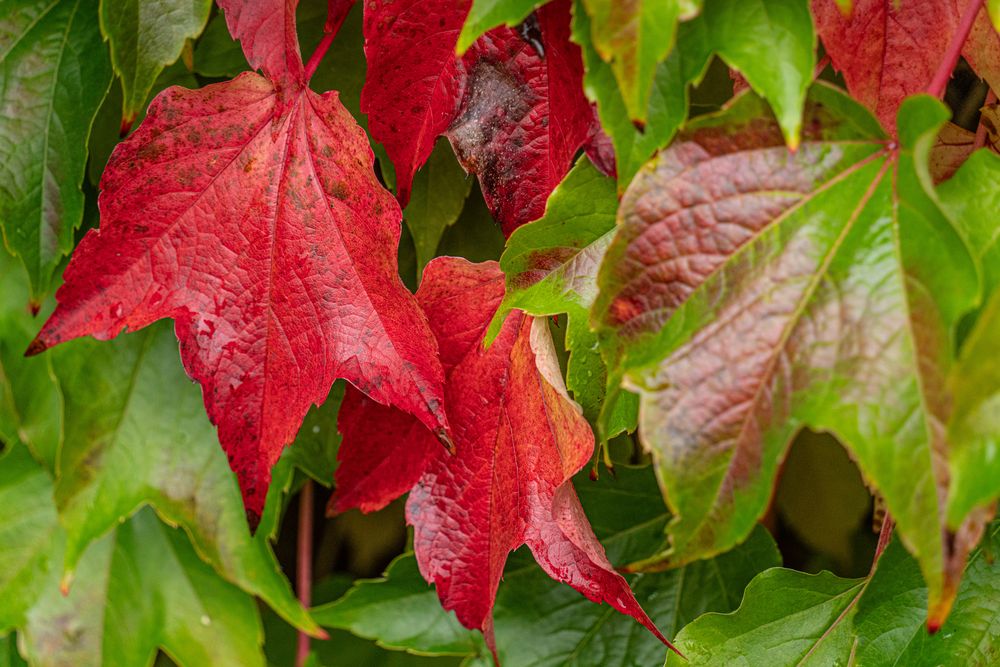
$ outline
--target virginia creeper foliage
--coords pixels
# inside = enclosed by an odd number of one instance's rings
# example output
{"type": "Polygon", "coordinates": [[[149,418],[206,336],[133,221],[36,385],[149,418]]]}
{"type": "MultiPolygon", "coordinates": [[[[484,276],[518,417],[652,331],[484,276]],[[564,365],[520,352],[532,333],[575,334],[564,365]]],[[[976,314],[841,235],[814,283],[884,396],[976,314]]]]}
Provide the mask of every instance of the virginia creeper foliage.
{"type": "Polygon", "coordinates": [[[1000,3],[995,0],[309,0],[10,0],[0,11],[0,663],[36,665],[382,664],[386,650],[497,665],[993,665],[1000,654],[1000,523],[993,521],[1000,489],[1000,3]],[[329,487],[326,525],[315,526],[315,484],[329,487]]]}

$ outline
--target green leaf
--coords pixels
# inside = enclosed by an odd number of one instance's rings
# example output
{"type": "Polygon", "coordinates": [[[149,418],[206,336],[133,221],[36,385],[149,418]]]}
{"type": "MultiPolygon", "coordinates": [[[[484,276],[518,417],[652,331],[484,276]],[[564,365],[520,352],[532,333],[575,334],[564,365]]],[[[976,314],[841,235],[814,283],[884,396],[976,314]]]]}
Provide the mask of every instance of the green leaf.
{"type": "Polygon", "coordinates": [[[966,238],[970,251],[981,263],[985,295],[989,295],[1000,286],[1000,227],[995,219],[1000,207],[1000,190],[997,186],[1000,181],[1000,156],[983,148],[973,153],[951,178],[940,185],[938,191],[942,204],[966,238]]]}
{"type": "Polygon", "coordinates": [[[952,479],[947,508],[949,528],[956,529],[977,506],[988,512],[988,506],[1000,496],[1000,290],[994,292],[962,348],[961,355],[949,378],[954,407],[948,430],[952,479]]]}
{"type": "MultiPolygon", "coordinates": [[[[759,574],[747,587],[741,607],[731,614],[706,614],[683,629],[676,641],[687,662],[668,654],[667,666],[694,665],[766,664],[775,667],[817,667],[839,664],[874,665],[924,665],[995,664],[1000,648],[1000,567],[985,550],[978,550],[970,559],[953,614],[937,634],[931,636],[924,627],[927,593],[917,564],[895,539],[882,555],[873,574],[867,579],[843,579],[826,572],[813,575],[777,568],[759,574]]],[[[995,525],[988,539],[993,550],[1000,546],[1000,532],[995,525]]]]}
{"type": "MultiPolygon", "coordinates": [[[[662,660],[665,648],[632,620],[613,613],[609,607],[594,605],[576,592],[549,579],[527,555],[519,552],[509,562],[494,610],[497,646],[502,662],[515,665],[600,665],[645,666],[662,660]]],[[[486,655],[480,634],[462,628],[453,615],[442,610],[435,593],[421,577],[412,554],[396,559],[383,579],[360,582],[342,599],[313,611],[324,626],[348,629],[364,637],[377,639],[380,645],[420,653],[486,655]]],[[[775,544],[761,528],[744,545],[721,557],[659,574],[632,575],[630,582],[639,601],[668,636],[707,611],[727,611],[735,608],[746,583],[757,573],[781,562],[775,544]]],[[[651,468],[618,467],[617,477],[605,476],[595,483],[581,476],[575,480],[580,499],[612,562],[625,562],[656,550],[663,541],[663,528],[668,520],[651,468]]]]}
{"type": "Polygon", "coordinates": [[[986,0],[986,7],[993,26],[996,31],[1000,32],[1000,0],[986,0]]]}
{"type": "Polygon", "coordinates": [[[51,351],[65,399],[65,431],[55,492],[60,518],[67,531],[66,570],[80,580],[79,560],[89,545],[143,505],[150,503],[167,522],[184,528],[198,552],[226,578],[263,599],[290,622],[310,632],[317,627],[295,598],[272,555],[265,534],[250,537],[238,488],[203,407],[201,392],[187,377],[180,362],[176,340],[167,321],[105,343],[86,338],[73,341],[51,351]]]}
{"type": "Polygon", "coordinates": [[[341,380],[334,383],[327,398],[322,405],[312,407],[307,414],[293,444],[287,448],[284,457],[314,480],[328,488],[332,485],[334,473],[338,465],[337,454],[342,437],[337,429],[337,416],[345,388],[345,382],[341,380]]]}
{"type": "Polygon", "coordinates": [[[209,22],[197,42],[194,49],[193,68],[196,73],[204,77],[233,78],[242,72],[250,69],[239,43],[231,37],[226,22],[224,13],[220,10],[209,22]]]}
{"type": "Polygon", "coordinates": [[[473,0],[458,40],[456,48],[456,52],[461,55],[482,35],[492,29],[503,24],[512,27],[522,23],[534,9],[545,4],[550,0],[473,0]]]}
{"type": "Polygon", "coordinates": [[[15,633],[11,633],[0,638],[0,667],[27,667],[27,664],[20,655],[17,649],[15,633]]]}
{"type": "Polygon", "coordinates": [[[770,102],[789,145],[797,146],[801,129],[801,112],[815,63],[815,36],[807,5],[799,0],[711,0],[706,2],[700,16],[679,26],[677,48],[655,68],[647,109],[648,124],[643,132],[635,128],[610,67],[600,58],[591,37],[591,22],[578,1],[574,13],[573,39],[581,45],[586,69],[585,88],[589,97],[597,103],[600,122],[614,143],[620,188],[624,188],[653,153],[667,144],[687,116],[687,87],[702,80],[713,54],[717,54],[731,67],[741,72],[754,90],[770,102]],[[762,52],[767,52],[768,58],[759,57],[762,52]]]}
{"type": "MultiPolygon", "coordinates": [[[[664,646],[635,623],[614,613],[609,607],[594,605],[578,594],[552,581],[535,565],[525,558],[512,561],[505,574],[494,613],[499,657],[503,664],[596,667],[612,664],[624,667],[643,667],[663,661],[664,646]]],[[[763,528],[759,528],[744,544],[722,556],[662,573],[630,575],[629,582],[638,600],[663,633],[670,637],[696,618],[709,611],[730,611],[738,606],[743,588],[759,571],[781,564],[775,543],[763,528]]],[[[622,564],[652,552],[663,542],[662,529],[668,518],[650,468],[616,467],[617,479],[605,474],[597,483],[578,476],[576,486],[586,512],[612,563],[622,564]]]]}
{"type": "Polygon", "coordinates": [[[80,189],[87,158],[87,144],[91,124],[111,81],[111,69],[96,21],[97,0],[12,0],[3,7],[6,18],[0,30],[0,105],[0,198],[0,225],[6,246],[24,263],[30,280],[32,302],[37,306],[48,292],[55,268],[74,245],[74,231],[82,221],[84,199],[80,189]]]}
{"type": "Polygon", "coordinates": [[[358,636],[377,640],[380,646],[428,655],[464,655],[484,652],[485,646],[481,634],[463,627],[454,615],[443,610],[434,591],[421,576],[412,553],[395,558],[381,579],[360,580],[343,598],[313,610],[313,617],[325,627],[349,630],[358,636]]]}
{"type": "Polygon", "coordinates": [[[38,459],[46,463],[49,470],[54,470],[62,430],[62,403],[58,385],[52,372],[51,359],[41,357],[25,358],[24,353],[37,331],[38,323],[31,315],[28,309],[29,290],[26,277],[17,262],[4,249],[0,248],[0,320],[0,441],[9,445],[19,442],[25,443],[38,459]]]}
{"type": "MultiPolygon", "coordinates": [[[[536,316],[551,316],[566,313],[568,317],[566,343],[570,356],[567,372],[567,384],[589,420],[596,420],[604,402],[607,373],[599,352],[597,335],[589,328],[588,313],[597,295],[597,271],[605,251],[613,236],[618,205],[614,181],[601,175],[587,159],[581,159],[549,197],[543,218],[514,230],[499,263],[506,276],[506,295],[492,322],[487,337],[490,341],[495,337],[508,313],[515,308],[536,316]]],[[[630,394],[628,398],[615,402],[604,437],[609,438],[622,431],[634,431],[636,402],[630,394]]]]}
{"type": "Polygon", "coordinates": [[[427,162],[417,173],[413,181],[410,201],[404,211],[404,219],[411,232],[417,255],[417,274],[422,273],[423,268],[434,256],[445,229],[455,223],[460,215],[471,189],[473,178],[468,176],[456,159],[449,143],[445,141],[438,141],[427,162]]]}
{"type": "Polygon", "coordinates": [[[900,113],[901,146],[888,150],[873,118],[852,100],[826,86],[816,86],[806,112],[808,132],[797,153],[785,148],[779,128],[754,96],[742,96],[722,113],[699,120],[637,177],[622,201],[617,234],[605,254],[593,316],[613,363],[610,374],[623,373],[626,387],[640,394],[640,437],[655,456],[660,482],[676,515],[670,527],[671,551],[658,557],[679,564],[720,553],[743,540],[767,508],[777,470],[794,435],[804,427],[832,433],[850,450],[868,482],[882,494],[906,545],[916,557],[931,588],[931,609],[935,619],[947,612],[965,556],[976,539],[982,516],[954,534],[944,530],[948,475],[939,464],[948,457],[944,431],[949,409],[944,382],[953,359],[955,323],[978,299],[975,264],[962,239],[936,202],[925,163],[937,130],[949,114],[940,102],[925,96],[906,101],[900,113]]]}
{"type": "Polygon", "coordinates": [[[636,123],[645,123],[654,73],[658,65],[673,49],[678,19],[689,19],[699,11],[702,0],[632,0],[628,2],[613,0],[583,0],[592,27],[590,37],[593,47],[602,60],[609,65],[616,81],[629,118],[636,123]]]}
{"type": "Polygon", "coordinates": [[[161,524],[150,510],[144,510],[89,548],[80,563],[78,582],[65,597],[52,581],[32,608],[22,634],[29,661],[36,665],[71,665],[78,667],[93,665],[152,665],[159,646],[180,665],[265,665],[261,649],[262,631],[254,599],[220,578],[197,555],[182,534],[161,524]]]}
{"type": "Polygon", "coordinates": [[[56,512],[51,502],[52,482],[47,473],[33,460],[24,447],[9,445],[0,460],[0,633],[23,624],[27,613],[45,585],[53,580],[52,574],[58,570],[58,559],[61,545],[56,512]]]}
{"type": "Polygon", "coordinates": [[[122,109],[122,125],[130,125],[145,107],[154,83],[165,67],[177,61],[187,40],[196,38],[205,27],[211,6],[211,0],[102,0],[100,7],[100,25],[102,34],[109,41],[112,65],[120,78],[123,92],[122,109]]]}

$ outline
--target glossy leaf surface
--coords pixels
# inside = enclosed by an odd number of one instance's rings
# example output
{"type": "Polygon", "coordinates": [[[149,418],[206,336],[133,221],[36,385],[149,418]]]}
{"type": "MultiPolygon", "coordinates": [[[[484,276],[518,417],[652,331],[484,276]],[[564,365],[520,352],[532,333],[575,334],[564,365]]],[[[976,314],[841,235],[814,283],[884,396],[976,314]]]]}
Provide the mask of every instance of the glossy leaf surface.
{"type": "Polygon", "coordinates": [[[955,611],[938,633],[929,635],[923,624],[927,594],[917,565],[896,540],[889,545],[869,579],[843,579],[826,572],[813,575],[777,568],[759,574],[748,586],[740,609],[728,615],[707,614],[684,629],[678,637],[679,646],[688,658],[686,663],[668,656],[667,665],[729,665],[734,661],[765,662],[776,667],[806,667],[836,664],[883,665],[992,664],[1000,644],[1000,628],[997,624],[998,565],[989,552],[1000,546],[995,526],[987,537],[987,545],[971,557],[958,596],[955,611]]]}
{"type": "Polygon", "coordinates": [[[946,113],[938,102],[923,97],[903,105],[901,127],[907,127],[900,149],[887,148],[874,120],[843,95],[821,85],[807,108],[803,143],[795,154],[784,148],[779,128],[753,96],[742,95],[725,112],[693,123],[678,141],[643,170],[623,199],[617,234],[605,255],[593,317],[602,337],[628,388],[640,393],[640,434],[658,462],[660,481],[676,517],[670,527],[670,561],[681,563],[721,552],[742,540],[767,506],[777,469],[795,432],[805,426],[834,433],[850,450],[869,483],[882,494],[908,548],[916,555],[930,588],[931,623],[941,622],[951,605],[966,554],[978,539],[984,517],[976,513],[954,532],[946,531],[943,501],[949,489],[945,427],[950,414],[944,382],[952,362],[955,324],[977,302],[976,268],[962,240],[929,189],[926,157],[946,113]]]}
{"type": "Polygon", "coordinates": [[[143,125],[116,149],[102,181],[100,231],[90,231],[76,250],[58,295],[59,305],[32,346],[32,353],[82,334],[110,339],[124,328],[137,329],[163,317],[173,318],[187,372],[201,383],[208,414],[238,476],[252,527],[262,511],[272,465],[295,434],[310,404],[323,402],[335,378],[344,377],[381,401],[397,404],[443,435],[448,427],[441,405],[441,373],[432,336],[415,302],[398,278],[395,255],[400,229],[399,207],[375,178],[367,138],[332,92],[320,96],[301,86],[301,61],[291,57],[291,38],[271,44],[275,21],[294,33],[294,15],[268,12],[266,3],[240,9],[228,4],[227,19],[234,34],[241,37],[249,59],[277,78],[278,84],[252,73],[195,91],[169,89],[156,99],[143,125]]]}
{"type": "MultiPolygon", "coordinates": [[[[851,12],[845,14],[834,0],[811,0],[817,30],[835,69],[841,72],[852,96],[873,111],[887,130],[894,131],[898,108],[905,97],[924,91],[931,82],[964,13],[970,5],[969,0],[935,0],[904,5],[887,0],[856,0],[851,12]]],[[[1000,39],[990,25],[986,12],[980,12],[970,38],[963,46],[963,54],[974,68],[995,86],[1000,85],[1000,39]]]]}
{"type": "MultiPolygon", "coordinates": [[[[432,262],[426,269],[419,296],[437,336],[448,375],[446,394],[455,431],[455,455],[434,448],[418,470],[419,478],[407,501],[407,520],[414,528],[414,548],[423,578],[435,584],[444,609],[454,610],[465,627],[481,629],[492,646],[493,638],[491,611],[508,553],[526,543],[541,566],[553,578],[570,584],[593,602],[605,602],[633,617],[661,636],[635,600],[624,579],[614,571],[587,522],[568,478],[584,466],[593,451],[593,436],[579,409],[565,394],[546,322],[511,312],[493,345],[485,350],[479,344],[503,294],[503,277],[495,263],[474,265],[460,259],[446,258],[432,262]]],[[[355,442],[346,428],[343,457],[367,458],[373,449],[384,457],[394,450],[401,452],[421,446],[419,441],[399,439],[403,427],[391,425],[392,415],[358,412],[352,417],[361,423],[377,418],[387,436],[384,443],[375,442],[375,432],[355,442]]],[[[366,484],[388,495],[400,493],[399,470],[371,475],[366,484]]],[[[397,419],[411,420],[397,411],[397,419]]],[[[338,474],[349,464],[344,460],[338,474]]]]}
{"type": "Polygon", "coordinates": [[[130,0],[123,2],[102,2],[100,10],[101,29],[110,46],[112,64],[121,81],[123,92],[122,114],[123,126],[127,127],[145,107],[149,95],[155,81],[163,69],[177,60],[186,42],[197,37],[202,31],[208,19],[211,2],[207,0],[130,0]]]}
{"type": "MultiPolygon", "coordinates": [[[[605,251],[613,236],[618,202],[614,181],[601,175],[589,161],[581,160],[550,196],[544,217],[515,231],[508,241],[499,265],[505,274],[506,289],[504,299],[491,324],[489,335],[495,337],[508,313],[515,308],[535,316],[550,316],[566,313],[568,317],[566,345],[570,355],[566,379],[567,385],[589,419],[596,420],[603,403],[607,374],[598,349],[598,338],[589,325],[589,311],[597,295],[597,272],[605,251]]],[[[609,417],[606,437],[635,428],[635,401],[622,400],[616,415],[609,417]]]]}
{"type": "Polygon", "coordinates": [[[585,86],[589,98],[596,101],[601,122],[614,144],[619,180],[622,190],[657,149],[666,146],[688,113],[688,86],[701,80],[713,55],[718,55],[731,67],[741,72],[752,88],[770,102],[790,146],[796,145],[800,136],[802,106],[815,63],[812,21],[805,6],[796,0],[767,1],[713,0],[706,2],[699,16],[678,26],[677,49],[655,67],[646,109],[647,125],[641,132],[634,125],[622,93],[616,84],[613,69],[602,60],[592,37],[593,32],[603,29],[584,10],[585,0],[577,0],[574,12],[573,39],[581,46],[586,67],[585,86]],[[758,57],[763,51],[771,54],[780,67],[774,67],[771,60],[758,57]]]}
{"type": "Polygon", "coordinates": [[[32,299],[35,308],[48,292],[57,265],[73,249],[74,231],[82,221],[84,201],[80,188],[87,159],[87,142],[91,123],[107,91],[112,72],[96,21],[87,20],[97,13],[97,0],[54,2],[44,0],[21,0],[4,4],[4,20],[0,27],[0,73],[4,82],[0,91],[0,222],[6,247],[22,260],[30,279],[32,299]]]}
{"type": "Polygon", "coordinates": [[[652,80],[657,66],[673,48],[679,18],[692,18],[699,10],[702,3],[698,0],[630,0],[624,3],[611,0],[582,0],[594,28],[591,33],[591,39],[596,51],[612,70],[628,115],[636,123],[645,124],[652,80]]]}
{"type": "MultiPolygon", "coordinates": [[[[561,665],[570,662],[582,667],[616,664],[639,667],[660,662],[665,650],[662,644],[629,619],[592,604],[578,594],[548,578],[525,552],[517,552],[508,564],[494,610],[498,653],[503,664],[561,665]]],[[[314,612],[318,622],[328,627],[345,628],[393,648],[424,654],[484,654],[485,648],[475,635],[463,630],[451,614],[442,610],[432,589],[421,579],[413,556],[403,556],[393,563],[383,579],[359,582],[347,596],[314,612]]],[[[761,570],[781,563],[773,543],[761,529],[743,545],[714,560],[692,564],[669,572],[628,577],[638,600],[660,626],[673,633],[706,611],[730,611],[738,605],[744,585],[761,570]]],[[[597,483],[578,476],[575,481],[581,502],[612,562],[626,562],[654,551],[662,541],[662,530],[668,519],[651,469],[618,468],[616,476],[603,475],[597,483]]]]}

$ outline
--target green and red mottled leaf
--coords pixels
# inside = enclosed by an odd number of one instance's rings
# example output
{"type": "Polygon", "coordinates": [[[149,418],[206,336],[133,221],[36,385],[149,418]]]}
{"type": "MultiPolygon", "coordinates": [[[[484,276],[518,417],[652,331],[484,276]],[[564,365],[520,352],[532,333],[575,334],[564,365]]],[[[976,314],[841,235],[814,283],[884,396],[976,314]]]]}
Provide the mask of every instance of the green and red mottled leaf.
{"type": "Polygon", "coordinates": [[[945,429],[950,410],[945,383],[955,350],[955,325],[978,300],[976,267],[962,239],[938,205],[925,164],[946,111],[940,103],[925,97],[906,103],[901,111],[901,145],[887,142],[871,116],[850,99],[824,86],[815,86],[806,111],[804,142],[794,154],[784,147],[779,127],[756,98],[744,94],[722,113],[695,122],[636,178],[622,202],[617,235],[605,254],[593,316],[609,355],[611,376],[640,394],[640,435],[657,460],[661,484],[676,516],[670,528],[670,562],[681,563],[721,552],[742,541],[767,507],[777,469],[794,434],[804,426],[833,433],[851,450],[867,481],[883,495],[904,542],[919,562],[930,591],[931,625],[940,624],[952,603],[967,551],[979,540],[985,517],[977,512],[949,531],[944,506],[949,486],[945,429]]]}
{"type": "Polygon", "coordinates": [[[519,30],[498,26],[478,39],[460,59],[453,52],[470,3],[439,0],[415,0],[404,4],[381,2],[366,3],[365,21],[366,51],[369,67],[361,102],[375,140],[382,141],[397,170],[399,201],[406,206],[414,173],[429,158],[437,136],[448,136],[465,170],[478,175],[487,204],[506,233],[542,214],[547,196],[571,166],[574,153],[592,136],[593,111],[581,90],[583,68],[578,47],[569,42],[570,0],[557,0],[538,9],[519,30]]]}
{"type": "MultiPolygon", "coordinates": [[[[898,109],[905,97],[921,92],[930,84],[964,13],[973,0],[931,0],[899,3],[892,0],[857,0],[850,12],[845,13],[835,0],[812,0],[812,10],[819,35],[835,69],[841,72],[852,96],[874,112],[887,130],[894,131],[898,109]]],[[[1000,87],[1000,38],[990,24],[986,11],[981,11],[963,48],[963,54],[975,70],[995,87],[1000,87]]]]}
{"type": "MultiPolygon", "coordinates": [[[[516,230],[508,240],[500,265],[505,274],[506,288],[503,302],[492,320],[487,339],[492,340],[510,311],[516,308],[534,316],[567,315],[566,347],[570,354],[566,377],[567,386],[590,420],[596,421],[604,402],[607,373],[599,352],[597,336],[589,327],[589,311],[597,295],[597,272],[606,249],[614,235],[618,200],[614,181],[601,175],[588,160],[582,159],[551,194],[543,217],[516,230]]],[[[615,404],[616,413],[606,419],[607,427],[604,438],[635,429],[636,405],[635,400],[621,400],[615,404]]]]}
{"type": "MultiPolygon", "coordinates": [[[[344,439],[338,476],[354,458],[368,462],[377,458],[362,450],[373,448],[385,457],[407,448],[423,448],[425,461],[403,460],[420,467],[407,472],[419,478],[407,501],[407,521],[414,526],[414,547],[422,575],[436,586],[444,609],[454,610],[465,627],[481,629],[493,646],[491,611],[509,552],[526,543],[541,567],[554,579],[570,584],[592,601],[605,602],[640,621],[662,641],[666,641],[639,606],[623,578],[614,571],[588,523],[569,479],[587,463],[593,451],[593,436],[578,406],[566,396],[545,319],[533,319],[516,310],[510,314],[489,350],[479,344],[503,294],[503,276],[495,262],[476,265],[454,258],[442,258],[428,264],[419,294],[438,339],[448,376],[446,393],[455,436],[455,455],[397,436],[411,432],[400,422],[387,427],[393,416],[382,411],[366,413],[362,404],[342,415],[344,439]],[[381,434],[363,426],[366,439],[353,441],[356,424],[383,424],[381,434]]],[[[381,495],[380,504],[401,493],[400,470],[382,472],[366,464],[373,472],[363,481],[381,495]]],[[[341,499],[339,485],[333,508],[342,510],[366,496],[353,489],[341,499]]],[[[396,419],[411,422],[413,418],[396,411],[396,419]]]]}
{"type": "Polygon", "coordinates": [[[753,89],[768,100],[774,110],[789,145],[794,146],[799,140],[802,107],[815,65],[815,37],[807,6],[797,0],[714,0],[706,4],[698,16],[680,24],[677,30],[677,47],[655,67],[646,109],[647,125],[641,130],[635,127],[611,66],[601,58],[592,35],[603,28],[586,13],[584,0],[576,0],[573,24],[573,38],[581,47],[586,69],[584,84],[588,97],[596,102],[600,119],[614,145],[620,189],[624,189],[639,169],[656,151],[667,144],[688,114],[688,86],[701,81],[713,56],[717,55],[732,68],[738,70],[753,89]]]}
{"type": "Polygon", "coordinates": [[[645,124],[652,85],[656,67],[673,50],[678,20],[691,18],[699,12],[703,3],[699,0],[582,0],[592,24],[591,40],[597,53],[611,67],[630,119],[640,125],[645,124]]]}
{"type": "Polygon", "coordinates": [[[59,305],[30,348],[31,353],[84,334],[106,339],[166,317],[174,319],[185,368],[202,386],[206,408],[238,477],[251,523],[258,521],[267,491],[271,467],[294,436],[310,405],[324,401],[335,378],[344,377],[377,400],[398,405],[446,439],[441,372],[435,341],[417,304],[398,278],[395,256],[402,217],[394,198],[377,183],[367,138],[333,93],[317,95],[304,86],[292,15],[270,10],[271,4],[226,3],[227,19],[235,35],[241,37],[249,60],[274,76],[277,83],[253,73],[195,91],[170,88],[157,97],[141,127],[115,150],[102,180],[100,229],[90,231],[77,247],[57,296],[59,305]],[[285,40],[275,38],[275,26],[281,27],[285,40]]]}

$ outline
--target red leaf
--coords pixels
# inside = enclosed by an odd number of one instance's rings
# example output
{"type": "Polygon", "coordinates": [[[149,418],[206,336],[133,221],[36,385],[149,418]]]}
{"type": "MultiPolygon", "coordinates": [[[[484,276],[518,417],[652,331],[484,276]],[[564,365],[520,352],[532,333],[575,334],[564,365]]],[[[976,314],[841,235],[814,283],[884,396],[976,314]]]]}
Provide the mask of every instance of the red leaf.
{"type": "Polygon", "coordinates": [[[304,69],[297,37],[295,18],[295,9],[299,0],[218,0],[218,5],[224,12],[228,28],[234,39],[240,40],[247,61],[253,69],[260,69],[280,90],[292,89],[305,84],[304,69]]]}
{"type": "Polygon", "coordinates": [[[413,176],[431,154],[436,138],[446,130],[454,118],[464,94],[464,73],[455,56],[457,40],[472,0],[366,0],[364,6],[364,28],[367,74],[361,97],[361,111],[368,115],[369,129],[375,139],[383,144],[395,167],[397,179],[397,196],[403,207],[408,203],[413,176]]]}
{"type": "MultiPolygon", "coordinates": [[[[338,452],[339,465],[335,473],[336,488],[330,502],[330,510],[334,513],[357,507],[366,512],[378,510],[408,491],[416,484],[431,458],[441,447],[438,441],[418,420],[391,407],[379,405],[350,387],[346,391],[338,417],[338,428],[345,443],[338,452]]],[[[454,260],[428,263],[416,298],[426,314],[439,345],[442,364],[446,374],[481,341],[489,321],[504,296],[504,284],[496,281],[493,272],[470,269],[463,271],[452,270],[452,264],[471,266],[454,260]]]]}
{"type": "MultiPolygon", "coordinates": [[[[408,522],[414,526],[414,547],[422,575],[436,586],[444,608],[455,611],[464,626],[482,629],[492,646],[492,607],[509,552],[526,543],[543,569],[554,579],[568,583],[595,602],[605,602],[636,619],[666,642],[636,601],[626,581],[614,571],[584,515],[569,479],[586,464],[593,452],[594,438],[577,405],[566,395],[545,319],[534,319],[514,310],[489,350],[479,343],[503,295],[504,276],[495,262],[474,265],[457,258],[439,258],[428,265],[418,294],[436,334],[449,372],[446,392],[457,450],[453,457],[419,439],[403,441],[395,437],[412,418],[395,411],[395,421],[381,409],[371,413],[355,403],[340,419],[345,436],[341,450],[343,466],[372,448],[393,459],[408,448],[426,452],[423,474],[414,467],[405,473],[420,480],[411,492],[407,506],[408,522]],[[368,427],[363,440],[354,440],[352,428],[360,423],[384,425],[381,431],[368,427]]],[[[383,504],[399,491],[399,470],[368,476],[383,504]]],[[[338,472],[337,508],[351,506],[341,486],[341,468],[338,472]]]]}
{"type": "Polygon", "coordinates": [[[613,178],[617,178],[616,161],[613,144],[610,138],[604,131],[595,109],[589,137],[583,146],[584,151],[593,164],[602,174],[613,178]]]}
{"type": "MultiPolygon", "coordinates": [[[[942,60],[949,43],[970,0],[922,0],[918,2],[899,2],[895,0],[855,0],[852,12],[845,17],[835,0],[812,0],[812,9],[817,30],[836,70],[842,73],[850,93],[874,112],[888,131],[894,130],[896,114],[903,98],[926,90],[942,60]]],[[[963,54],[978,73],[996,83],[1000,78],[1000,42],[990,24],[985,11],[981,11],[974,26],[972,35],[963,49],[963,54]]]]}
{"type": "MultiPolygon", "coordinates": [[[[418,305],[399,280],[396,263],[401,214],[396,201],[377,182],[367,138],[333,92],[319,96],[303,86],[287,91],[256,74],[246,72],[234,80],[193,91],[170,87],[155,99],[142,126],[114,151],[101,182],[101,229],[89,231],[74,253],[57,296],[59,305],[31,347],[31,353],[84,334],[106,339],[165,317],[174,318],[186,371],[202,385],[206,408],[239,479],[251,524],[263,508],[272,466],[295,435],[310,404],[323,402],[335,378],[344,377],[374,398],[414,414],[431,429],[446,438],[447,422],[442,408],[443,380],[434,338],[418,305]]],[[[263,36],[274,18],[257,22],[265,5],[228,3],[228,17],[237,34],[249,42],[248,57],[270,71],[279,64],[263,36]]],[[[301,60],[290,71],[274,73],[281,82],[297,75],[301,60]]]]}
{"type": "Polygon", "coordinates": [[[372,135],[384,144],[397,169],[400,202],[407,204],[413,174],[427,159],[439,134],[447,134],[465,170],[478,174],[485,199],[506,234],[543,214],[546,198],[570,168],[574,154],[590,136],[593,111],[582,92],[583,67],[579,47],[570,42],[570,0],[557,0],[542,7],[517,31],[501,26],[481,37],[459,61],[453,51],[470,3],[414,0],[400,8],[397,3],[375,2],[366,4],[365,31],[369,71],[362,97],[362,108],[369,116],[372,135]]]}

